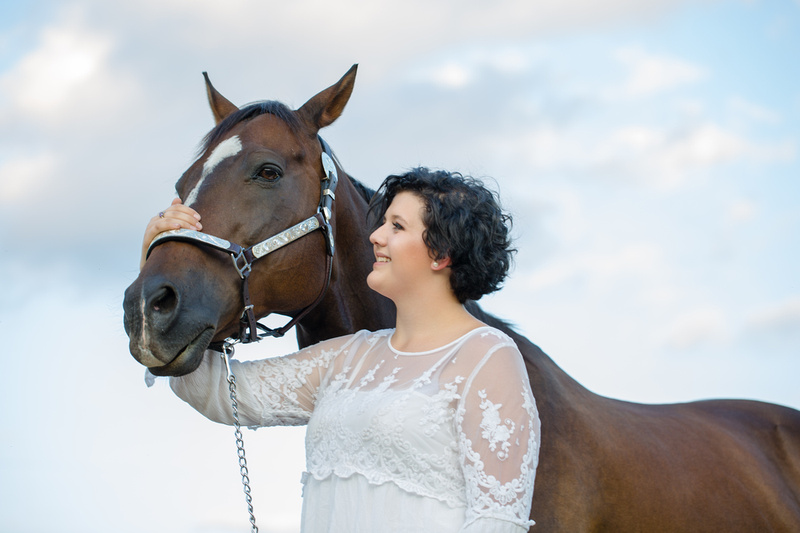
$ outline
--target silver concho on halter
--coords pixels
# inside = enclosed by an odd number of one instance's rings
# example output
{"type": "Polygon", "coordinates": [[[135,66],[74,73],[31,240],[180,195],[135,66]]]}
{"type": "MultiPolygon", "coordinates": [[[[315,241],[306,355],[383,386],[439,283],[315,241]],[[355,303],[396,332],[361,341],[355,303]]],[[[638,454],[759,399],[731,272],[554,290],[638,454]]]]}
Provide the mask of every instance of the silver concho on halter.
{"type": "Polygon", "coordinates": [[[316,218],[312,217],[280,233],[253,246],[252,250],[254,257],[259,258],[292,242],[314,231],[319,228],[319,222],[316,218]]]}
{"type": "MultiPolygon", "coordinates": [[[[256,244],[252,248],[253,255],[258,259],[320,228],[318,218],[311,217],[284,231],[256,244]]],[[[150,244],[148,252],[161,241],[178,237],[182,240],[198,241],[223,251],[230,251],[231,243],[224,239],[209,234],[187,229],[167,230],[157,235],[150,244]]]]}
{"type": "MultiPolygon", "coordinates": [[[[323,151],[321,155],[321,159],[325,175],[334,183],[338,182],[338,173],[334,162],[330,156],[323,151]]],[[[320,209],[327,223],[331,220],[331,211],[329,207],[325,206],[320,209]]],[[[329,188],[327,188],[322,191],[322,195],[331,197],[331,201],[335,200],[335,193],[329,188]]]]}
{"type": "Polygon", "coordinates": [[[193,240],[202,242],[216,248],[222,249],[224,250],[230,247],[231,243],[226,240],[209,234],[187,229],[175,229],[159,233],[151,242],[148,248],[148,255],[151,249],[159,242],[170,237],[184,237],[193,240]]]}

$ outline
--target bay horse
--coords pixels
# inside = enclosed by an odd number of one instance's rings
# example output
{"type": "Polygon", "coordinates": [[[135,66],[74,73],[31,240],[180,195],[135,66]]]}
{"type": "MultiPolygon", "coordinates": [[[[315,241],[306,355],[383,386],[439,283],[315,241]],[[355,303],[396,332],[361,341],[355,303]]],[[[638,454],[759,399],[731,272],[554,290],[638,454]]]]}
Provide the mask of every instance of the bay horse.
{"type": "MultiPolygon", "coordinates": [[[[209,344],[235,336],[251,341],[262,335],[254,320],[274,313],[291,317],[300,347],[363,329],[374,330],[394,326],[393,303],[367,288],[365,280],[374,259],[365,218],[371,191],[344,172],[317,133],[339,117],[351,95],[357,73],[355,64],[338,82],[317,94],[295,111],[271,100],[238,108],[215,89],[206,76],[206,89],[216,125],[204,139],[200,156],[175,184],[179,196],[203,215],[204,234],[179,230],[155,245],[139,276],[124,293],[124,322],[132,355],[156,375],[182,375],[195,370],[209,344]]],[[[531,515],[534,532],[602,533],[709,533],[800,532],[800,411],[756,401],[718,400],[666,405],[644,405],[602,397],[581,386],[529,340],[470,301],[468,308],[476,317],[512,336],[523,355],[542,422],[540,457],[531,515]]]]}

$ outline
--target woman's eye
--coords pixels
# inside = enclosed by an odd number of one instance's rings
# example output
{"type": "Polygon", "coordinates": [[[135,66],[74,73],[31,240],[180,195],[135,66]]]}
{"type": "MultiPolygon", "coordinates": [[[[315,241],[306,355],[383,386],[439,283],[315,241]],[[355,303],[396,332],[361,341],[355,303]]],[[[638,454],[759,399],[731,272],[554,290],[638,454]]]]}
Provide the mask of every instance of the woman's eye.
{"type": "Polygon", "coordinates": [[[279,170],[273,167],[268,166],[260,169],[257,173],[255,177],[261,180],[272,182],[276,181],[282,176],[279,170]]]}
{"type": "Polygon", "coordinates": [[[397,230],[403,230],[403,228],[400,224],[395,222],[394,224],[393,222],[393,227],[397,230]]]}

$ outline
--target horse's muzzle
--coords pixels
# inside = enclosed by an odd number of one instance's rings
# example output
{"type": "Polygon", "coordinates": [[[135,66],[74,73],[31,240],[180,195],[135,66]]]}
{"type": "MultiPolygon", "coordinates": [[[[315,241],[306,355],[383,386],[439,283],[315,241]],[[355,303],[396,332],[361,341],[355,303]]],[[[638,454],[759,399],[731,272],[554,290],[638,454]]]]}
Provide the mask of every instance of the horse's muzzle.
{"type": "Polygon", "coordinates": [[[199,367],[204,352],[213,338],[216,330],[216,318],[209,315],[207,308],[199,302],[189,305],[186,296],[176,284],[156,275],[140,277],[126,290],[123,304],[124,312],[124,328],[130,339],[129,348],[132,356],[156,375],[184,375],[199,367]]]}

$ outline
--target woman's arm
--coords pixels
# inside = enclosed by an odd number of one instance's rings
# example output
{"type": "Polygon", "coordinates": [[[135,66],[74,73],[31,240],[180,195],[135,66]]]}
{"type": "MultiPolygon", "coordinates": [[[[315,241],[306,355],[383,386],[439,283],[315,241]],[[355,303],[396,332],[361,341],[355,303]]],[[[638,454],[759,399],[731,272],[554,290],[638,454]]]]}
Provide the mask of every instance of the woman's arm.
{"type": "Polygon", "coordinates": [[[462,533],[524,533],[534,522],[529,520],[540,439],[540,422],[521,355],[511,340],[493,349],[483,358],[467,381],[457,410],[456,421],[459,432],[461,461],[466,483],[467,511],[462,533]]]}
{"type": "MultiPolygon", "coordinates": [[[[313,410],[318,390],[334,358],[344,350],[353,336],[349,335],[322,342],[286,356],[246,362],[230,360],[231,369],[236,378],[238,411],[241,425],[255,427],[278,425],[301,425],[306,424],[313,410]]],[[[220,353],[208,350],[204,355],[204,360],[195,371],[185,376],[170,378],[170,386],[177,395],[206,417],[216,422],[232,425],[233,421],[230,395],[225,363],[220,353]]]]}
{"type": "Polygon", "coordinates": [[[140,263],[140,271],[144,266],[148,248],[153,239],[159,234],[165,231],[182,228],[202,231],[201,217],[195,210],[190,207],[183,205],[180,198],[175,198],[169,207],[151,219],[147,225],[143,239],[140,263]]]}

